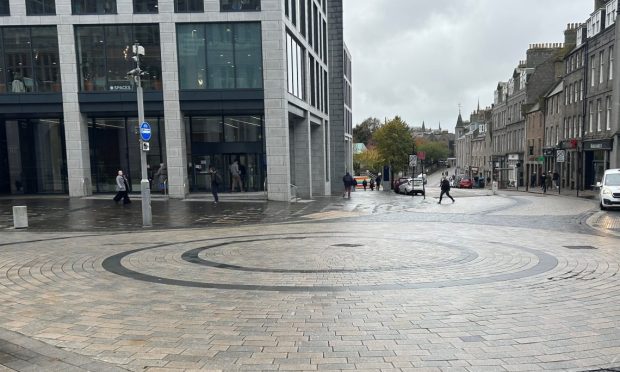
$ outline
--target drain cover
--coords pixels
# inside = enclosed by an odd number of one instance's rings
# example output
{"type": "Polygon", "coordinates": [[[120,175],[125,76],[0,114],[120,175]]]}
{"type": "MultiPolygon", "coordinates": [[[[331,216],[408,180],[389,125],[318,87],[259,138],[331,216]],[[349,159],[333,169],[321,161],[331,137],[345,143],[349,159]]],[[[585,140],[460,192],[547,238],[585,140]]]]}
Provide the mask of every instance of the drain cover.
{"type": "Polygon", "coordinates": [[[565,248],[577,250],[582,249],[580,250],[590,249],[588,250],[598,249],[595,247],[586,245],[582,246],[576,245],[578,246],[564,246],[565,248]]]}
{"type": "Polygon", "coordinates": [[[364,245],[360,244],[344,243],[343,243],[339,244],[336,244],[331,246],[338,247],[360,247],[364,245]]]}

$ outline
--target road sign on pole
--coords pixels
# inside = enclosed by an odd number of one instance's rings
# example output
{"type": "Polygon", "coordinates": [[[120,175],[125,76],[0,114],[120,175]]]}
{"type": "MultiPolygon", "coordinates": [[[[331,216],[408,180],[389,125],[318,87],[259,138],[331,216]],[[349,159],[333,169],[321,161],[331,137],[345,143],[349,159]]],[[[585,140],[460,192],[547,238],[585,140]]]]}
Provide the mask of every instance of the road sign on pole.
{"type": "Polygon", "coordinates": [[[418,152],[417,153],[417,158],[421,160],[425,160],[425,152],[421,151],[420,151],[418,152]]]}
{"type": "Polygon", "coordinates": [[[556,150],[556,162],[561,163],[565,162],[565,160],[566,150],[562,150],[558,149],[560,150],[556,150]]]}
{"type": "Polygon", "coordinates": [[[416,167],[417,165],[417,155],[409,155],[409,166],[412,167],[416,167]]]}
{"type": "Polygon", "coordinates": [[[142,122],[140,126],[140,136],[143,142],[144,141],[150,141],[151,137],[151,127],[149,123],[145,121],[146,122],[142,122]]]}

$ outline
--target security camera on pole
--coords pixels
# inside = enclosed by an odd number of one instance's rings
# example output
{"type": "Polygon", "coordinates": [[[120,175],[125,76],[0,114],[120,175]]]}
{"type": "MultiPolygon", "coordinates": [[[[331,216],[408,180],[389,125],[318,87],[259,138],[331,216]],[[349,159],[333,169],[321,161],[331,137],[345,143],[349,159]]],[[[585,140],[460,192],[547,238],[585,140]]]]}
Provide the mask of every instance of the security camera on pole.
{"type": "Polygon", "coordinates": [[[136,63],[136,68],[127,73],[128,76],[136,86],[137,97],[138,115],[140,138],[139,142],[141,158],[141,186],[142,208],[143,227],[152,227],[151,199],[150,192],[150,186],[148,178],[146,155],[150,148],[149,143],[151,136],[151,127],[144,119],[143,90],[141,84],[141,75],[147,74],[140,69],[140,55],[145,56],[145,49],[136,42],[133,46],[133,58],[136,63]]]}

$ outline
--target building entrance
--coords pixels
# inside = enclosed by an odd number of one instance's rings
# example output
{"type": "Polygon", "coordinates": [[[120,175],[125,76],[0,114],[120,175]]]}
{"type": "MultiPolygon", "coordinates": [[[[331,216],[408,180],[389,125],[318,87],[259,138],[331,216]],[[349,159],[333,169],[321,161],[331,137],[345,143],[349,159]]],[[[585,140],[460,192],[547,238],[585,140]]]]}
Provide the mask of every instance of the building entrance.
{"type": "Polygon", "coordinates": [[[68,189],[64,134],[64,128],[60,118],[48,119],[0,120],[0,193],[7,194],[67,193],[68,189]]]}
{"type": "Polygon", "coordinates": [[[219,192],[230,192],[232,184],[232,177],[230,171],[230,167],[235,160],[238,160],[241,173],[242,183],[244,191],[260,191],[264,189],[263,185],[264,181],[262,174],[263,163],[260,154],[213,154],[215,155],[194,156],[192,159],[193,166],[189,173],[190,181],[192,186],[191,189],[194,192],[200,192],[211,191],[211,180],[208,174],[209,167],[213,165],[222,178],[222,183],[219,187],[219,192]]]}

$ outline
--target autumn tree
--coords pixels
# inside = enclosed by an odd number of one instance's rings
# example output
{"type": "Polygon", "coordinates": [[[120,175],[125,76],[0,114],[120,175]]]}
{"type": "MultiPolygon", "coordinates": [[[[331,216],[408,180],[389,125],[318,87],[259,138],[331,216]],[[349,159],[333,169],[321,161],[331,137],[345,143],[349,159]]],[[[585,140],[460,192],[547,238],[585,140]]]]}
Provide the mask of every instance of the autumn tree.
{"type": "Polygon", "coordinates": [[[406,170],[408,166],[408,155],[412,153],[414,149],[414,142],[407,124],[398,115],[376,130],[372,138],[383,161],[391,166],[393,170],[406,170]]]}
{"type": "Polygon", "coordinates": [[[374,133],[381,125],[381,121],[376,118],[369,117],[355,127],[353,129],[353,139],[354,143],[363,143],[367,146],[373,144],[372,138],[374,133]]]}

